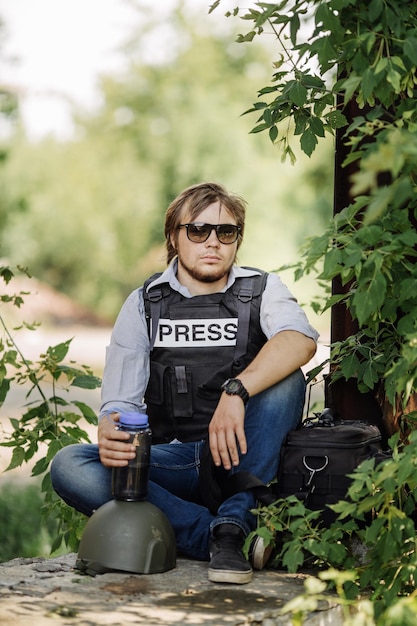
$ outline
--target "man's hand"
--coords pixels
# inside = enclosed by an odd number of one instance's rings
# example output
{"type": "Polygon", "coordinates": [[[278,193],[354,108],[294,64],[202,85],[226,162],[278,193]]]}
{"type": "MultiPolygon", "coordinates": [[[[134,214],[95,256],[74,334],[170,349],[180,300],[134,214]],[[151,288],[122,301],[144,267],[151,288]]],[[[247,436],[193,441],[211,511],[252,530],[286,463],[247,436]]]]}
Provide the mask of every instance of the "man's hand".
{"type": "MultiPolygon", "coordinates": [[[[316,350],[316,344],[314,340],[297,331],[280,331],[267,341],[254,359],[238,376],[251,397],[279,382],[305,364],[313,357],[316,350]]],[[[245,405],[239,396],[222,393],[219,402],[209,425],[209,442],[213,460],[216,466],[223,465],[226,471],[239,464],[239,447],[241,455],[247,453],[247,445],[244,428],[245,405]]]]}
{"type": "Polygon", "coordinates": [[[246,455],[247,449],[247,444],[244,429],[245,406],[242,400],[239,396],[233,396],[222,393],[220,399],[209,425],[209,443],[213,461],[216,466],[222,465],[227,470],[239,464],[239,452],[246,455]]]}
{"type": "Polygon", "coordinates": [[[118,430],[117,424],[119,420],[119,413],[113,413],[107,416],[103,416],[98,425],[98,442],[100,459],[103,465],[107,467],[122,467],[127,465],[129,460],[135,458],[135,446],[126,442],[130,437],[128,433],[118,430]]]}

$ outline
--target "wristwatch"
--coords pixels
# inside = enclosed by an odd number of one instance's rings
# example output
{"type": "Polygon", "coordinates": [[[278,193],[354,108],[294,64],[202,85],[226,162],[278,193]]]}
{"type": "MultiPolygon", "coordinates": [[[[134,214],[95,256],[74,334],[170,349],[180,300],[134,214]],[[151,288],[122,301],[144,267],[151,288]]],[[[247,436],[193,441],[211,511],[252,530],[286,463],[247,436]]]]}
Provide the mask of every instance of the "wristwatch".
{"type": "Polygon", "coordinates": [[[229,378],[221,385],[221,389],[229,395],[236,395],[240,396],[244,403],[245,404],[249,401],[249,394],[241,381],[237,378],[229,378]]]}

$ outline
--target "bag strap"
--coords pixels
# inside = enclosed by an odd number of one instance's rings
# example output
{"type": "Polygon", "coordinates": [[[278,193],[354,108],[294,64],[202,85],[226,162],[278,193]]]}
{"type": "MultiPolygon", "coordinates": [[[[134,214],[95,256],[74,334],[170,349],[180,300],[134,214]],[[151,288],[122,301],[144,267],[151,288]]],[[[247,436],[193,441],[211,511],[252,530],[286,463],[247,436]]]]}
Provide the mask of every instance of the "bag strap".
{"type": "MultiPolygon", "coordinates": [[[[247,471],[243,471],[228,476],[224,481],[221,488],[223,500],[243,491],[251,490],[258,501],[263,505],[268,506],[277,501],[280,496],[275,491],[273,486],[268,486],[254,475],[247,471]]],[[[310,481],[293,494],[307,507],[308,499],[315,489],[315,485],[313,481],[310,481]]]]}
{"type": "Polygon", "coordinates": [[[224,481],[222,488],[223,495],[225,499],[242,491],[252,490],[255,496],[262,504],[267,505],[271,504],[277,500],[271,488],[264,483],[254,475],[246,471],[242,471],[228,476],[227,480],[224,481]]]}

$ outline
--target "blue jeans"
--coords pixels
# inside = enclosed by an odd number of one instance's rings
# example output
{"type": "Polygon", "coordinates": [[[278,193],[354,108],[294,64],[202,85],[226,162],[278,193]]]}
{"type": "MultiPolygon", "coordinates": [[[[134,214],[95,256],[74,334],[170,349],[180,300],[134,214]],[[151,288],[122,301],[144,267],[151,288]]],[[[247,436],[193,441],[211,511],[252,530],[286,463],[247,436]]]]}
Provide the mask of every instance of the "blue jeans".
{"type": "MultiPolygon", "coordinates": [[[[201,503],[199,489],[199,477],[200,453],[203,441],[187,443],[167,444],[156,444],[152,446],[148,500],[162,511],[168,518],[175,532],[178,549],[186,555],[201,560],[207,560],[210,531],[220,523],[236,523],[246,534],[256,527],[256,517],[250,512],[257,504],[251,491],[240,492],[224,501],[215,516],[201,503]]],[[[296,427],[301,419],[305,395],[305,380],[302,371],[298,370],[281,382],[254,396],[248,401],[245,417],[245,430],[248,447],[247,454],[241,456],[240,464],[234,471],[249,471],[267,484],[277,475],[280,448],[288,431],[296,427]]],[[[88,516],[112,498],[111,487],[111,469],[104,466],[100,461],[97,444],[74,444],[61,449],[53,459],[50,470],[53,487],[60,497],[69,505],[88,516]]]]}

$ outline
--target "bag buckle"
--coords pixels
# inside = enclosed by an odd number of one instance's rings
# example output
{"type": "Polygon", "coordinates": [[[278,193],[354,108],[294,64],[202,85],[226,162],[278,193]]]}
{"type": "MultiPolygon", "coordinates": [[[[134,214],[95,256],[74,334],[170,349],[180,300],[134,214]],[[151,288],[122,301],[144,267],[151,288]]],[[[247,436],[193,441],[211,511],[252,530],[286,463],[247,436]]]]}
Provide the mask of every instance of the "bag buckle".
{"type": "Polygon", "coordinates": [[[312,482],[315,474],[322,471],[327,467],[329,460],[327,455],[323,457],[324,462],[321,467],[314,468],[309,465],[307,461],[308,456],[303,456],[303,464],[306,469],[311,473],[307,481],[306,486],[310,488],[309,493],[313,492],[316,486],[312,482]]]}

